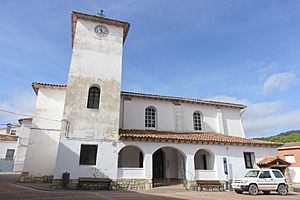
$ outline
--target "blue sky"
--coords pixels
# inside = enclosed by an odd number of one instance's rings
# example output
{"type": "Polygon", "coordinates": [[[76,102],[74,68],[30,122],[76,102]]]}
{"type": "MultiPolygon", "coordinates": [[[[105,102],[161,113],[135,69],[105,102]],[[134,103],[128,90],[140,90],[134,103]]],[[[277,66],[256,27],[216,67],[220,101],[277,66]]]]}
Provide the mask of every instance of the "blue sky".
{"type": "MultiPolygon", "coordinates": [[[[282,1],[270,0],[266,1],[228,0],[220,1],[193,0],[151,1],[140,0],[104,1],[75,1],[67,0],[33,1],[5,0],[1,2],[0,15],[1,30],[0,35],[0,66],[1,72],[0,87],[0,108],[12,111],[31,114],[34,107],[35,95],[31,87],[32,81],[63,84],[67,82],[67,76],[70,64],[71,50],[71,10],[95,14],[103,8],[107,17],[130,22],[131,26],[124,48],[122,84],[122,89],[126,91],[146,92],[150,93],[247,103],[248,108],[243,114],[246,135],[250,137],[255,136],[268,136],[283,131],[300,128],[300,21],[300,1],[294,0],[282,1]]],[[[20,116],[10,115],[0,112],[0,124],[12,122],[20,116]]]]}

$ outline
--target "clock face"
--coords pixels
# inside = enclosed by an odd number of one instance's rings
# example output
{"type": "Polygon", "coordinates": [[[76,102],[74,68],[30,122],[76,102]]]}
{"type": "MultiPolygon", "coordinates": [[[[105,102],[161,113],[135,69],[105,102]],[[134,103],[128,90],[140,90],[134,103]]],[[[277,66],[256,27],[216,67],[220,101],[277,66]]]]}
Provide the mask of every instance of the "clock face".
{"type": "Polygon", "coordinates": [[[108,28],[102,25],[99,25],[95,27],[95,31],[98,36],[102,37],[106,37],[109,33],[108,29],[106,29],[108,28]]]}

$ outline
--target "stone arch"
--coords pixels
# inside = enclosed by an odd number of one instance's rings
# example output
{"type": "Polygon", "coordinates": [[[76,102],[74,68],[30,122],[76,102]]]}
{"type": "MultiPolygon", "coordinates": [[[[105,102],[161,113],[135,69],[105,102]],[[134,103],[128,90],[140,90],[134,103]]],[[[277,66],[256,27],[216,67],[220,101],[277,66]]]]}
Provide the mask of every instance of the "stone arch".
{"type": "Polygon", "coordinates": [[[118,168],[143,168],[144,158],[144,154],[140,147],[132,145],[128,145],[126,146],[125,146],[121,149],[120,150],[118,154],[118,168]]]}
{"type": "Polygon", "coordinates": [[[170,148],[175,150],[182,154],[182,155],[186,160],[186,156],[187,154],[183,150],[175,146],[171,145],[159,145],[159,147],[156,147],[152,152],[153,155],[157,150],[165,148],[170,148]]]}
{"type": "Polygon", "coordinates": [[[214,168],[215,159],[215,155],[210,150],[204,149],[200,149],[195,153],[194,158],[195,171],[196,170],[213,170],[214,168]]]}
{"type": "Polygon", "coordinates": [[[164,147],[157,148],[152,155],[153,169],[152,168],[153,176],[153,180],[154,186],[159,186],[162,182],[167,183],[175,183],[182,182],[185,178],[185,176],[186,154],[178,148],[170,146],[162,146],[164,147]]]}

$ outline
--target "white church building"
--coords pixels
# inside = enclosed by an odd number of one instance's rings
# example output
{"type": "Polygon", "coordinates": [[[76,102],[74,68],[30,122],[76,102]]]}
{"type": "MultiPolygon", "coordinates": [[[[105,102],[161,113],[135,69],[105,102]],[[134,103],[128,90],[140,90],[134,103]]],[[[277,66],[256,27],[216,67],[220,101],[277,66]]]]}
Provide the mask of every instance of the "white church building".
{"type": "Polygon", "coordinates": [[[67,85],[59,85],[33,82],[32,86],[37,96],[35,110],[33,116],[28,148],[22,175],[22,181],[53,182],[53,185],[61,185],[63,173],[69,173],[69,187],[77,187],[79,178],[111,178],[113,189],[149,189],[160,184],[178,182],[192,184],[199,180],[217,180],[221,183],[244,174],[247,169],[257,168],[256,162],[266,156],[276,156],[278,143],[261,141],[245,138],[241,112],[247,107],[241,104],[168,96],[121,91],[122,52],[124,43],[129,30],[129,23],[76,12],[72,12],[72,56],[67,85]]]}

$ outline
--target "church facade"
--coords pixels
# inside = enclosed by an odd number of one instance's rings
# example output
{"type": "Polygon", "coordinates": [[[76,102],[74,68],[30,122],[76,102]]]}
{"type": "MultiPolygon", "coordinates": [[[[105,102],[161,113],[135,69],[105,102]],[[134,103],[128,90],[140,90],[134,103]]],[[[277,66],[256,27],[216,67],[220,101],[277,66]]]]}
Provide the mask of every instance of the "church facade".
{"type": "Polygon", "coordinates": [[[72,12],[72,56],[67,85],[60,85],[34,82],[32,86],[37,96],[36,104],[22,177],[23,181],[30,181],[39,180],[44,177],[55,185],[60,185],[63,173],[69,173],[70,187],[76,187],[79,177],[108,178],[112,180],[112,189],[135,189],[139,190],[148,189],[163,183],[182,182],[190,185],[199,180],[218,180],[223,183],[235,177],[242,176],[248,169],[257,168],[256,162],[263,157],[277,155],[277,143],[261,141],[245,138],[241,115],[241,111],[247,107],[241,104],[139,93],[121,91],[122,52],[124,43],[129,30],[129,23],[76,12],[72,12]]]}

